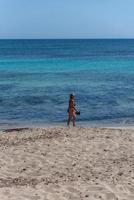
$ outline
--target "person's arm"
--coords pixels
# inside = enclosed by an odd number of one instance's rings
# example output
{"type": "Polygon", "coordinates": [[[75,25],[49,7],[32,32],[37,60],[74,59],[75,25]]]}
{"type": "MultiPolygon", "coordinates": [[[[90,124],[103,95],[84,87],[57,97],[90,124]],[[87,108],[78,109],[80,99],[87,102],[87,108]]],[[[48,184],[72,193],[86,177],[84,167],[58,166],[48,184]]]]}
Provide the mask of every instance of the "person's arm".
{"type": "Polygon", "coordinates": [[[74,101],[73,103],[73,107],[75,111],[77,111],[75,107],[76,105],[74,101]]]}

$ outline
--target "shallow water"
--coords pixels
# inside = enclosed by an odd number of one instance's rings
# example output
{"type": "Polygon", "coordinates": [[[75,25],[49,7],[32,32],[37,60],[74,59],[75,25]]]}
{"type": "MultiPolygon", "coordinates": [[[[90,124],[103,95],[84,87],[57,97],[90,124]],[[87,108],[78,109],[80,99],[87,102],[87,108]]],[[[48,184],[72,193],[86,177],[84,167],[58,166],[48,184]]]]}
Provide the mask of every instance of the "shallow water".
{"type": "Polygon", "coordinates": [[[124,125],[133,124],[134,120],[134,40],[0,40],[0,125],[5,126],[27,124],[42,125],[58,123],[58,124],[62,124],[66,122],[67,115],[68,99],[69,94],[73,92],[76,94],[76,102],[77,108],[81,110],[81,115],[77,119],[79,123],[96,123],[100,124],[101,122],[110,124],[114,123],[124,125]]]}

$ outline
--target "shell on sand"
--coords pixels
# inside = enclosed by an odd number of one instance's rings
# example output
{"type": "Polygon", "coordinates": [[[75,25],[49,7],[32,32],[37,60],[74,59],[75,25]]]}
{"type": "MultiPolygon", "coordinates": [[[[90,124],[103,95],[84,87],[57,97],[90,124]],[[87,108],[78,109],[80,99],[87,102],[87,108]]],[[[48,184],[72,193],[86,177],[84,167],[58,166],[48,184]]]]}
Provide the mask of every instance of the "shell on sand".
{"type": "Polygon", "coordinates": [[[49,128],[43,129],[39,128],[35,129],[18,129],[3,131],[0,135],[0,200],[40,200],[86,200],[84,199],[93,200],[101,199],[104,200],[134,200],[134,129],[83,128],[79,127],[75,128],[63,128],[58,127],[54,128],[49,128]]]}

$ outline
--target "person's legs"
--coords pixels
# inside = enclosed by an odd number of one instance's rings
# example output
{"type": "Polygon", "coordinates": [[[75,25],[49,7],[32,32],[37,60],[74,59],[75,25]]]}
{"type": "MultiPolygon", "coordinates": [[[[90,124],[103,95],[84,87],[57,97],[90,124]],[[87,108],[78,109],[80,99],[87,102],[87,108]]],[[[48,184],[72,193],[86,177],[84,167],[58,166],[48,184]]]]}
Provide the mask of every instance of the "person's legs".
{"type": "Polygon", "coordinates": [[[73,126],[75,126],[76,118],[75,114],[73,117],[73,126]]]}
{"type": "Polygon", "coordinates": [[[70,125],[71,117],[72,116],[68,115],[68,120],[67,125],[69,126],[70,125]]]}
{"type": "Polygon", "coordinates": [[[73,121],[73,126],[75,126],[76,117],[75,113],[72,113],[68,115],[68,120],[67,125],[69,126],[72,119],[73,121]]]}

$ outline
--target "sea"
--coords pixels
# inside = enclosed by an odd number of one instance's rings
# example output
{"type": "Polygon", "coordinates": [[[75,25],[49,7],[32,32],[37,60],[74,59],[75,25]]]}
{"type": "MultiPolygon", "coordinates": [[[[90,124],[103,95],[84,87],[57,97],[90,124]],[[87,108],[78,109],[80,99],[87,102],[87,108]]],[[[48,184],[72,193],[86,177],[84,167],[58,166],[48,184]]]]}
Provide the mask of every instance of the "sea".
{"type": "Polygon", "coordinates": [[[0,128],[25,127],[42,127],[60,125],[66,126],[69,95],[74,92],[75,96],[76,107],[80,112],[81,114],[77,116],[77,124],[81,126],[134,126],[134,39],[62,39],[36,40],[28,39],[26,40],[0,40],[0,128]]]}

